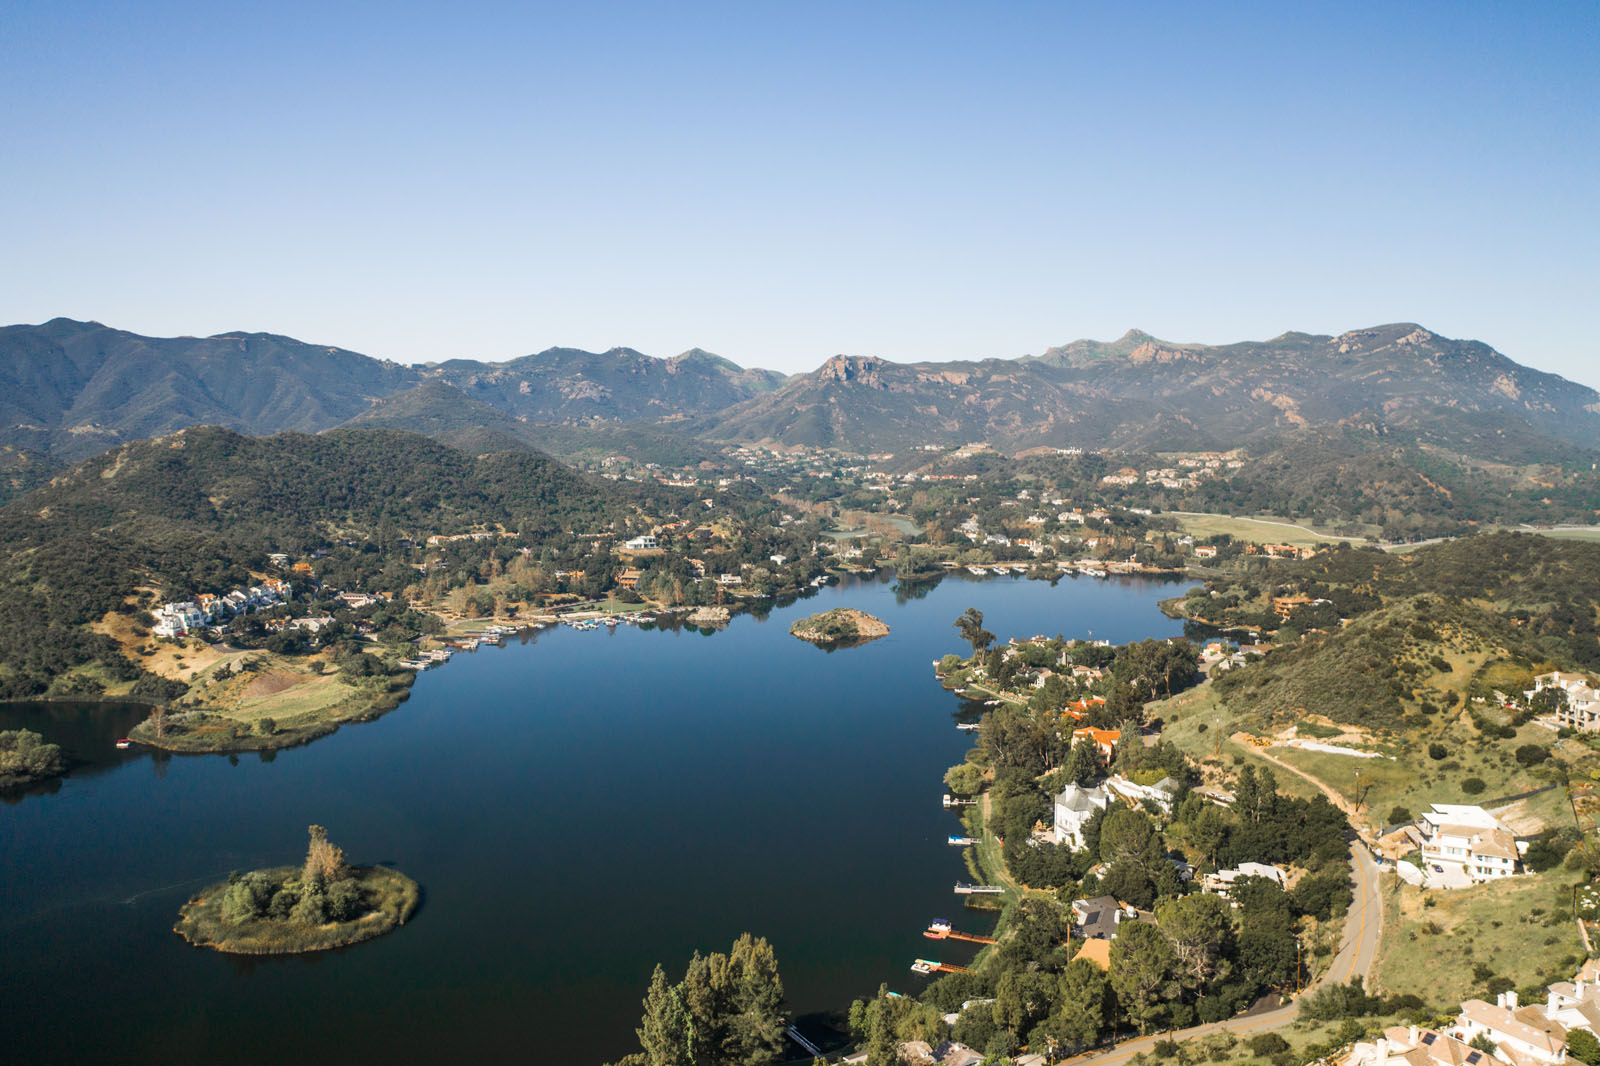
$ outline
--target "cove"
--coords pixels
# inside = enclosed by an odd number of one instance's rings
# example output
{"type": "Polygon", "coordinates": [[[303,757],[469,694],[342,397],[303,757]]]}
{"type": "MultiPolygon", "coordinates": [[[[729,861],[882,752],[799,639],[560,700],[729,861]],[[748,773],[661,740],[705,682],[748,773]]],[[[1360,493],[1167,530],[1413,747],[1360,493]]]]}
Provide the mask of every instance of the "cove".
{"type": "MultiPolygon", "coordinates": [[[[849,581],[708,636],[696,630],[546,631],[502,649],[487,648],[420,676],[408,702],[380,719],[274,755],[174,757],[110,749],[128,723],[83,710],[0,706],[0,728],[33,727],[90,764],[53,788],[0,806],[0,1011],[10,1060],[67,1063],[212,1059],[264,1065],[335,1047],[397,1062],[458,1061],[481,1053],[595,1064],[633,1050],[641,996],[657,960],[676,977],[693,950],[724,950],[744,930],[773,941],[794,1013],[840,1008],[883,983],[908,993],[922,986],[906,967],[930,948],[920,931],[936,916],[976,929],[984,920],[960,910],[950,886],[967,875],[958,850],[944,843],[959,822],[940,806],[943,769],[961,759],[972,738],[953,722],[976,711],[938,687],[931,661],[964,649],[951,623],[969,605],[1001,639],[1043,633],[1124,641],[1182,633],[1156,606],[1183,586],[1145,579],[973,580],[958,574],[908,595],[889,580],[849,581]],[[179,907],[193,890],[237,870],[296,862],[310,823],[324,824],[356,863],[393,862],[423,885],[423,905],[405,928],[362,946],[303,958],[240,959],[191,948],[170,931],[179,907]],[[831,653],[789,636],[791,621],[831,607],[857,607],[889,623],[888,637],[831,653]]],[[[940,943],[939,954],[959,962],[962,948],[940,943]]]]}

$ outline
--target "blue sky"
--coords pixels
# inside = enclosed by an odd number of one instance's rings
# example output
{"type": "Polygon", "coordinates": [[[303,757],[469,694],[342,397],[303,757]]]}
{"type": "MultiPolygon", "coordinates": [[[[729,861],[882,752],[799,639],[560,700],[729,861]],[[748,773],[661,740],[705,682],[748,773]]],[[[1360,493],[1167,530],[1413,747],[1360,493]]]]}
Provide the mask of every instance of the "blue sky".
{"type": "Polygon", "coordinates": [[[801,371],[840,351],[903,360],[1020,356],[1082,336],[1112,338],[1133,326],[1173,340],[1219,342],[1406,320],[1489,343],[1521,362],[1600,386],[1600,4],[954,4],[94,4],[14,2],[0,9],[1,322],[33,322],[64,314],[158,335],[264,329],[409,362],[454,357],[505,359],[557,344],[672,354],[697,344],[746,364],[801,371]]]}

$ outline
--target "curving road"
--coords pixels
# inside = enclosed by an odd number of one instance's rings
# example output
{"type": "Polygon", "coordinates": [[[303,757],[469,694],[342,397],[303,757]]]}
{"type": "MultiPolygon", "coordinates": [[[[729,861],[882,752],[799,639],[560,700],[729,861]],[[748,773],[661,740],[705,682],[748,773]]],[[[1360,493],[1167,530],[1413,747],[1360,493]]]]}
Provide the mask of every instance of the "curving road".
{"type": "MultiPolygon", "coordinates": [[[[1359,841],[1350,845],[1350,858],[1355,887],[1339,950],[1322,976],[1312,987],[1328,982],[1343,983],[1358,975],[1368,982],[1376,958],[1382,929],[1382,907],[1377,866],[1369,851],[1359,841]]],[[[1151,1050],[1157,1042],[1169,1039],[1181,1041],[1224,1030],[1239,1034],[1253,1034],[1278,1028],[1293,1021],[1299,1011],[1297,1002],[1286,1006],[1175,1031],[1137,1038],[1108,1049],[1085,1053],[1062,1061],[1066,1063],[1091,1063],[1101,1066],[1126,1062],[1139,1053],[1151,1050]]],[[[1045,1061],[1043,1055],[1027,1055],[1017,1058],[1018,1066],[1035,1066],[1045,1061]]]]}

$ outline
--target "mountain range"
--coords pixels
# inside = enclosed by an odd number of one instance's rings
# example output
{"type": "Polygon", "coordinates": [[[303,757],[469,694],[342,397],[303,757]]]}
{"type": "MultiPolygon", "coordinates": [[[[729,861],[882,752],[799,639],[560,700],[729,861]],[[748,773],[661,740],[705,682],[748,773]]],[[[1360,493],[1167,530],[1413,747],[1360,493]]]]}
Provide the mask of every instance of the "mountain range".
{"type": "Polygon", "coordinates": [[[586,449],[619,449],[642,440],[677,448],[690,462],[716,442],[756,442],[872,451],[983,441],[1006,451],[1047,445],[1141,450],[1230,448],[1324,427],[1354,427],[1379,435],[1394,434],[1487,460],[1519,463],[1531,457],[1583,457],[1600,449],[1600,396],[1594,389],[1520,365],[1481,342],[1447,339],[1409,322],[1327,336],[1290,332],[1268,340],[1214,346],[1171,343],[1134,330],[1114,342],[1076,341],[1033,356],[965,362],[896,363],[872,357],[835,356],[811,373],[790,376],[745,368],[698,349],[665,360],[620,347],[600,354],[562,347],[496,364],[461,359],[413,367],[267,333],[228,333],[206,338],[148,338],[93,323],[56,319],[41,325],[0,327],[0,448],[6,449],[3,470],[17,485],[118,444],[198,424],[216,424],[250,435],[360,427],[412,429],[476,454],[528,447],[569,455],[586,449]]]}

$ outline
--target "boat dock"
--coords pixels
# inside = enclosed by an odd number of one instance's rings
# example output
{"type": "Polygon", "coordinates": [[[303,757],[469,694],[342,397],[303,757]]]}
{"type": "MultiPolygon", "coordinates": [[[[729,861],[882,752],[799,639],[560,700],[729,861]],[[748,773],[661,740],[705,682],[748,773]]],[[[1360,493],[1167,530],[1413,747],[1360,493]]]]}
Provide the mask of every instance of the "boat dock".
{"type": "Polygon", "coordinates": [[[936,919],[923,934],[927,939],[947,939],[982,944],[996,944],[996,938],[954,930],[948,920],[942,919],[936,919]]]}
{"type": "Polygon", "coordinates": [[[963,882],[957,882],[954,887],[954,893],[962,895],[985,894],[1001,894],[1005,891],[1003,887],[998,886],[976,885],[963,882]]]}
{"type": "Polygon", "coordinates": [[[824,1053],[813,1043],[800,1033],[796,1027],[791,1024],[785,1030],[785,1034],[808,1054],[816,1058],[824,1058],[824,1053]]]}
{"type": "Polygon", "coordinates": [[[911,966],[912,971],[920,974],[943,973],[956,973],[971,972],[968,968],[939,962],[935,960],[916,959],[911,966]]]}
{"type": "Polygon", "coordinates": [[[947,843],[952,846],[973,846],[979,843],[979,838],[951,835],[947,837],[947,843]]]}
{"type": "Polygon", "coordinates": [[[980,723],[971,722],[973,723],[957,723],[956,728],[963,731],[977,731],[980,727],[980,723]]]}
{"type": "Polygon", "coordinates": [[[943,806],[946,808],[954,808],[972,806],[976,805],[978,801],[974,799],[958,799],[947,793],[943,797],[943,806]]]}

